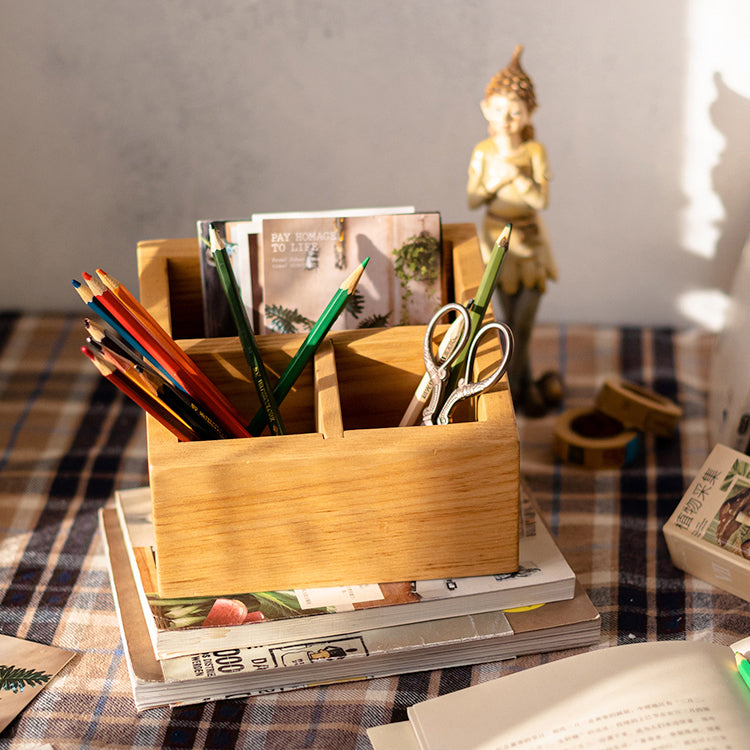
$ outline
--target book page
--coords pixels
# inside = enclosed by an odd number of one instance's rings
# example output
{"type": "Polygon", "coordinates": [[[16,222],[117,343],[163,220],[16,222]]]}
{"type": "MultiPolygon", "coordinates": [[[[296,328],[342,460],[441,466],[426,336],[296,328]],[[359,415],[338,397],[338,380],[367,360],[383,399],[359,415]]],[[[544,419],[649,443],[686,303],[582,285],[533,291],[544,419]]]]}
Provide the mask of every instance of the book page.
{"type": "Polygon", "coordinates": [[[596,748],[600,750],[635,747],[645,750],[667,750],[671,748],[746,748],[750,742],[750,692],[738,674],[731,648],[700,642],[675,641],[627,645],[592,651],[490,681],[413,706],[408,713],[422,750],[535,750],[596,748]]]}
{"type": "Polygon", "coordinates": [[[419,750],[419,746],[413,731],[409,722],[404,721],[367,729],[368,737],[373,747],[373,750],[419,750]]]}

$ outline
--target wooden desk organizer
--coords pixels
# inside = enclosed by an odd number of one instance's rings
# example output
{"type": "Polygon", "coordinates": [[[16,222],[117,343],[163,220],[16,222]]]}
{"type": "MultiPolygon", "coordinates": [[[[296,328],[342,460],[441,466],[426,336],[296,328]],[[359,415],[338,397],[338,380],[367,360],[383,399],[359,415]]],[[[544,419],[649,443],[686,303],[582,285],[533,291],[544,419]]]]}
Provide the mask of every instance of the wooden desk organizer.
{"type": "MultiPolygon", "coordinates": [[[[424,326],[332,332],[280,407],[289,435],[181,443],[150,416],[147,421],[149,469],[156,539],[158,588],[164,598],[502,573],[518,569],[519,440],[507,381],[464,407],[452,425],[401,428],[397,425],[423,373],[422,348],[424,326]]],[[[142,241],[138,247],[141,301],[249,421],[259,405],[238,338],[194,339],[201,331],[200,275],[197,240],[142,241]]],[[[473,225],[446,225],[443,241],[452,245],[457,299],[472,297],[483,268],[473,225]]],[[[272,380],[279,376],[305,336],[301,334],[258,336],[260,350],[272,380]]],[[[480,372],[496,363],[494,342],[483,347],[477,360],[480,372]]]]}

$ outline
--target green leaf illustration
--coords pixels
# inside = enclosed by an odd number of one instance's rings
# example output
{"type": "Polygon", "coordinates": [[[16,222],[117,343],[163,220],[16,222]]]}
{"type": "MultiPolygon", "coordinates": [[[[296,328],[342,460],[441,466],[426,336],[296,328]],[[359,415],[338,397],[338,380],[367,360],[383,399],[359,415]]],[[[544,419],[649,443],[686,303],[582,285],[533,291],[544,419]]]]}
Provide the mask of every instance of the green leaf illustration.
{"type": "Polygon", "coordinates": [[[400,283],[402,296],[401,324],[409,324],[408,303],[413,294],[408,285],[411,280],[424,282],[429,285],[437,280],[440,268],[440,244],[438,239],[425,230],[409,238],[398,248],[393,250],[394,264],[394,272],[400,283]]]}
{"type": "MultiPolygon", "coordinates": [[[[293,592],[275,591],[277,592],[264,592],[255,594],[259,604],[258,609],[269,619],[282,619],[300,615],[303,611],[296,596],[293,592]]],[[[304,610],[304,614],[312,614],[323,613],[328,610],[324,608],[304,610]]]]}
{"type": "Polygon", "coordinates": [[[392,313],[390,312],[385,314],[374,314],[360,321],[357,327],[360,329],[387,327],[389,324],[389,320],[392,313]]]}
{"type": "Polygon", "coordinates": [[[356,289],[347,302],[346,311],[356,319],[363,311],[365,303],[365,299],[363,293],[356,289]]]}
{"type": "Polygon", "coordinates": [[[22,692],[27,685],[33,687],[49,681],[51,675],[41,671],[36,671],[32,669],[26,669],[12,665],[0,665],[0,690],[10,690],[15,693],[22,692]]]}
{"type": "Polygon", "coordinates": [[[297,333],[300,326],[301,327],[308,330],[313,327],[314,322],[303,315],[296,309],[292,310],[279,305],[265,305],[265,318],[269,323],[269,328],[278,333],[297,333]]]}

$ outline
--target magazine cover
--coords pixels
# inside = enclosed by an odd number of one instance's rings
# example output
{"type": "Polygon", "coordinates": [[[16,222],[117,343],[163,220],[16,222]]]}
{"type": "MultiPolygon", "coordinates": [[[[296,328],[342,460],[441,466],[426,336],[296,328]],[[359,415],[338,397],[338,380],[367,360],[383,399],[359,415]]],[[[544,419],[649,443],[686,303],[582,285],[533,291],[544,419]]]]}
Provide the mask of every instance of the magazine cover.
{"type": "Polygon", "coordinates": [[[370,258],[366,271],[349,306],[334,325],[334,330],[427,323],[441,303],[442,253],[440,214],[435,212],[342,216],[335,215],[262,219],[258,262],[263,301],[263,333],[304,333],[313,325],[338,287],[366,257],[370,258]]]}
{"type": "Polygon", "coordinates": [[[750,457],[725,446],[717,445],[704,464],[699,474],[688,489],[670,522],[677,528],[705,542],[750,560],[750,457]]]}

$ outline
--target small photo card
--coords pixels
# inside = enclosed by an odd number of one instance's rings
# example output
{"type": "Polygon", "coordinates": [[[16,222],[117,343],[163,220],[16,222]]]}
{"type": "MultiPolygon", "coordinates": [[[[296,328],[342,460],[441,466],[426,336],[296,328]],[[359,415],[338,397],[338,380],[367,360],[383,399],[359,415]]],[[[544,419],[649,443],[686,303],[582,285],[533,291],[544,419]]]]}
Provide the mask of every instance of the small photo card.
{"type": "Polygon", "coordinates": [[[40,693],[63,666],[74,656],[74,652],[5,635],[0,635],[0,732],[40,693]]]}

